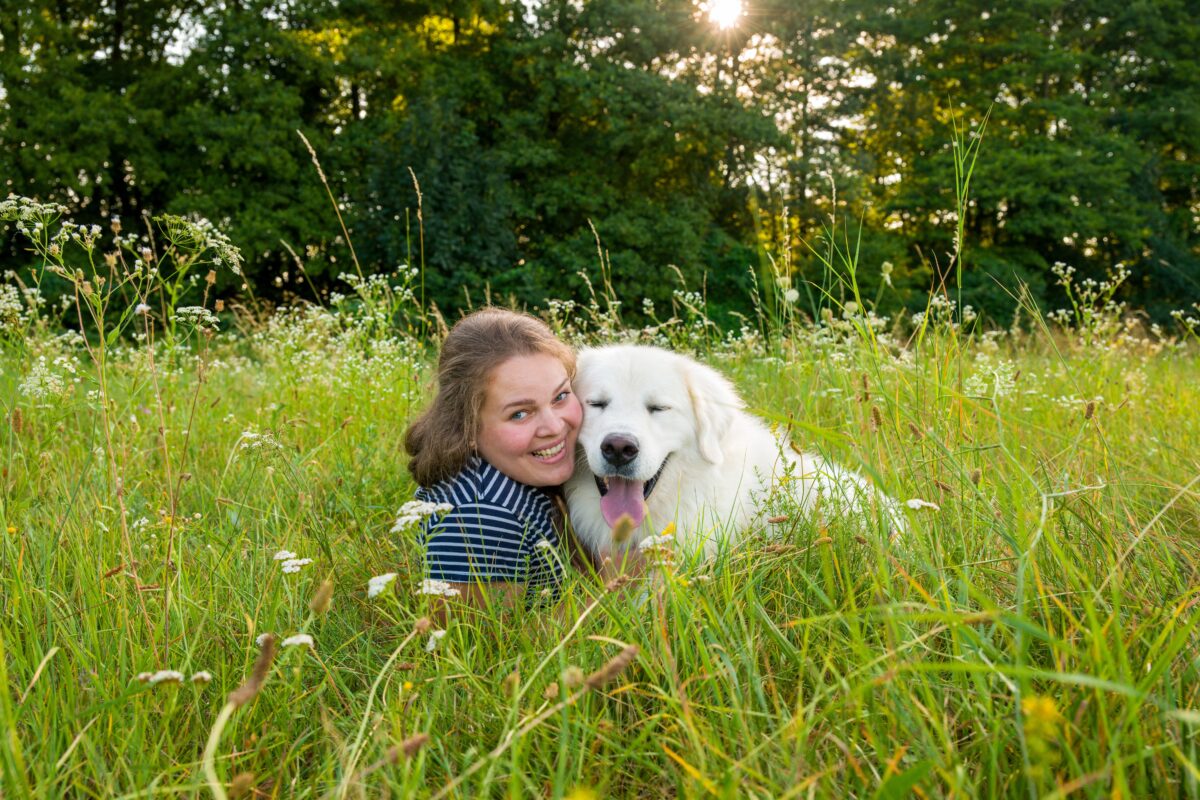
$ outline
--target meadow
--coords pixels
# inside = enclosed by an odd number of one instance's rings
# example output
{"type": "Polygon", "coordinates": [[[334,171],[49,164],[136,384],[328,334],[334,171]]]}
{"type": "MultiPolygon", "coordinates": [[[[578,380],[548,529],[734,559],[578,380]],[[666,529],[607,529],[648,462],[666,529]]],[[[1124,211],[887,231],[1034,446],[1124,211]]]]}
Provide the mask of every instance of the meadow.
{"type": "Polygon", "coordinates": [[[397,512],[413,493],[403,454],[404,427],[428,397],[441,317],[420,303],[420,270],[346,279],[345,294],[286,308],[212,300],[208,286],[238,268],[238,251],[212,226],[166,216],[148,233],[62,227],[60,208],[10,198],[3,215],[23,228],[42,265],[33,283],[10,276],[0,292],[3,518],[0,549],[0,797],[350,797],[1200,797],[1200,356],[1195,309],[1181,311],[1171,331],[1143,324],[1113,299],[1125,274],[1095,285],[1059,268],[1073,307],[1047,319],[1029,310],[1006,328],[981,326],[945,286],[936,286],[923,313],[879,319],[831,257],[826,310],[812,319],[794,310],[789,274],[762,288],[761,313],[732,334],[710,323],[702,293],[680,285],[671,308],[646,309],[648,324],[626,325],[599,272],[591,303],[557,302],[540,311],[570,342],[639,341],[688,350],[734,379],[753,410],[789,432],[793,442],[860,469],[907,505],[910,532],[900,537],[856,521],[804,519],[777,497],[745,545],[707,564],[659,553],[657,590],[608,589],[591,575],[572,574],[559,609],[538,613],[497,609],[433,626],[411,520],[397,512]]]}

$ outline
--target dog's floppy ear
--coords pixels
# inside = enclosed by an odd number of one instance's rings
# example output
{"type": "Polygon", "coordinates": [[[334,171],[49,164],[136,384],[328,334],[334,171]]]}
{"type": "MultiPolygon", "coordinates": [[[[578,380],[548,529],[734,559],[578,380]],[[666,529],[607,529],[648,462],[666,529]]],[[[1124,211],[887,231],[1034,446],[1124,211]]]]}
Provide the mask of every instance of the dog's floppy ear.
{"type": "Polygon", "coordinates": [[[703,458],[714,465],[722,463],[723,455],[721,442],[734,420],[735,413],[745,405],[729,381],[709,367],[692,362],[685,362],[684,372],[685,384],[693,407],[699,450],[703,458]]]}

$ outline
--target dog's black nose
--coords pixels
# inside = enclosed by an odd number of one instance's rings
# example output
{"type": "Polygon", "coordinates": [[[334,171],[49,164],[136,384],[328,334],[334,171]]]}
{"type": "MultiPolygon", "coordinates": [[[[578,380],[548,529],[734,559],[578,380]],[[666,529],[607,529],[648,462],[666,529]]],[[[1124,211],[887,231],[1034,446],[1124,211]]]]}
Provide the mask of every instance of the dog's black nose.
{"type": "Polygon", "coordinates": [[[637,442],[634,438],[624,435],[612,434],[605,437],[601,444],[600,449],[605,461],[615,467],[620,467],[627,464],[637,457],[639,450],[637,442]]]}

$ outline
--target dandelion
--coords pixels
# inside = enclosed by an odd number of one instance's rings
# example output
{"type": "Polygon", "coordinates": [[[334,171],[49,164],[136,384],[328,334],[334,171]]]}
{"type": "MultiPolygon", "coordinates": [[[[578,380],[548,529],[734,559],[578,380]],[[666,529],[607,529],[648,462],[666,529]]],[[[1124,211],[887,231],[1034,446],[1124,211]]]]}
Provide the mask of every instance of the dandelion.
{"type": "Polygon", "coordinates": [[[372,598],[381,594],[392,582],[397,577],[397,573],[393,572],[372,577],[368,582],[368,598],[372,598]]]}
{"type": "Polygon", "coordinates": [[[139,303],[134,310],[135,315],[147,315],[151,312],[151,307],[144,303],[139,303]]]}
{"type": "Polygon", "coordinates": [[[313,563],[313,559],[309,558],[293,558],[282,562],[281,569],[284,574],[291,574],[299,572],[302,567],[313,563]]]}
{"type": "Polygon", "coordinates": [[[441,580],[433,579],[424,579],[416,594],[452,597],[460,595],[460,590],[451,587],[449,583],[441,580]]]}
{"type": "Polygon", "coordinates": [[[210,672],[206,671],[198,671],[192,675],[190,679],[193,684],[205,684],[209,683],[214,679],[210,672]]]}
{"type": "Polygon", "coordinates": [[[794,288],[787,288],[783,294],[784,300],[789,304],[796,304],[800,298],[800,294],[798,290],[794,288]]]}
{"type": "Polygon", "coordinates": [[[447,631],[442,629],[431,630],[425,648],[425,652],[430,653],[434,652],[442,638],[446,635],[447,631]]]}
{"type": "Polygon", "coordinates": [[[315,647],[314,641],[312,636],[307,634],[297,634],[283,640],[279,645],[285,648],[289,647],[304,646],[311,648],[315,647]]]}
{"type": "Polygon", "coordinates": [[[935,503],[918,498],[915,498],[905,501],[905,505],[909,508],[915,510],[919,510],[923,508],[927,508],[936,511],[940,511],[940,506],[935,503]]]}

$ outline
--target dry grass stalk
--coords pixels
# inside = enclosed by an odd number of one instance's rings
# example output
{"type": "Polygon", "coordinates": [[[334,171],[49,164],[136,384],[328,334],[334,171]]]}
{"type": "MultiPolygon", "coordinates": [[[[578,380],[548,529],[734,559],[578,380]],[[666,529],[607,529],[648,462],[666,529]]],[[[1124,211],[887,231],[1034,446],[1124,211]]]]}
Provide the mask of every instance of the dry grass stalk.
{"type": "Polygon", "coordinates": [[[230,798],[238,798],[243,797],[252,792],[255,784],[255,775],[251,772],[241,772],[232,779],[230,786],[229,793],[230,798]]]}
{"type": "Polygon", "coordinates": [[[310,609],[314,614],[319,616],[325,614],[330,605],[333,593],[333,584],[331,580],[324,580],[310,602],[310,609]]]}
{"type": "Polygon", "coordinates": [[[272,634],[268,634],[263,637],[261,649],[250,676],[241,686],[229,695],[227,702],[236,708],[246,704],[256,696],[266,679],[276,653],[275,638],[272,634]]]}
{"type": "Polygon", "coordinates": [[[629,645],[598,670],[594,672],[585,679],[585,687],[591,689],[597,689],[610,682],[620,675],[635,659],[640,649],[637,645],[629,645]]]}
{"type": "Polygon", "coordinates": [[[616,544],[622,543],[628,539],[635,529],[635,525],[633,520],[628,514],[622,514],[612,529],[612,541],[616,544]]]}

